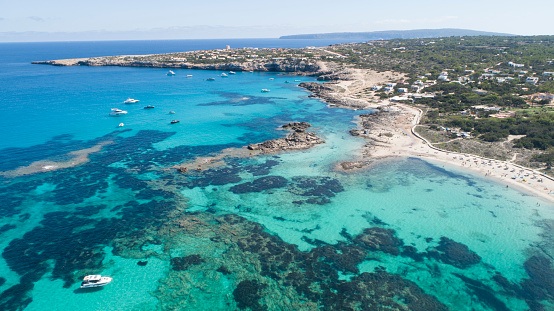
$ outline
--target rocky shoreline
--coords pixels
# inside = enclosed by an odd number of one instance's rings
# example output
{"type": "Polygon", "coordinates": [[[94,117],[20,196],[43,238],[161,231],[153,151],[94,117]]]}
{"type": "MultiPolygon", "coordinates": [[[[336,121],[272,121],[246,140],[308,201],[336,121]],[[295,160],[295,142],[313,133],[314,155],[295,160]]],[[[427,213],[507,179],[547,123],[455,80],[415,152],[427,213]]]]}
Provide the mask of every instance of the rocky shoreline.
{"type": "Polygon", "coordinates": [[[33,61],[32,64],[36,64],[58,66],[108,66],[131,67],[161,68],[176,69],[214,70],[227,71],[247,71],[270,72],[298,72],[312,74],[318,72],[322,69],[319,62],[299,61],[300,62],[278,61],[237,62],[210,64],[197,64],[182,62],[168,62],[148,61],[126,60],[127,56],[119,57],[101,58],[88,58],[68,59],[41,61],[33,61]]]}
{"type": "Polygon", "coordinates": [[[320,99],[325,102],[332,106],[355,109],[363,109],[367,108],[368,103],[366,101],[358,99],[347,98],[339,94],[340,91],[336,89],[338,88],[332,83],[303,82],[298,85],[312,93],[309,97],[316,98],[320,99]]]}

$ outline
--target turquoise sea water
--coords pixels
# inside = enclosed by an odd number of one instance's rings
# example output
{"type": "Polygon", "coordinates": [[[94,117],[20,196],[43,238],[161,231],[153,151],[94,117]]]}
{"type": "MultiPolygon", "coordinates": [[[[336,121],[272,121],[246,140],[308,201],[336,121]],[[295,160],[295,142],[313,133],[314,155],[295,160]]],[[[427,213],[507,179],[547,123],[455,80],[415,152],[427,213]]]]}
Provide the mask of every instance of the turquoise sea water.
{"type": "MultiPolygon", "coordinates": [[[[369,112],[328,108],[296,85],[314,78],[285,76],[274,73],[239,73],[221,79],[221,72],[176,70],[176,76],[167,76],[164,69],[94,67],[57,67],[30,65],[32,60],[115,54],[137,54],[217,47],[224,42],[193,40],[163,43],[156,47],[151,42],[26,44],[2,44],[0,64],[0,171],[6,172],[43,160],[70,162],[75,159],[69,153],[107,142],[100,151],[89,155],[89,161],[74,167],[16,177],[0,176],[0,310],[74,310],[85,305],[91,310],[518,310],[550,310],[554,303],[554,282],[552,233],[554,212],[552,204],[455,168],[416,159],[393,159],[375,163],[370,169],[347,174],[334,170],[338,162],[349,160],[364,141],[347,134],[356,115],[369,112]],[[292,121],[307,121],[326,143],[305,151],[241,158],[226,157],[220,167],[181,174],[169,167],[222,151],[286,135],[278,126],[292,121]],[[80,279],[87,274],[110,275],[115,281],[96,290],[79,290],[80,279]],[[111,107],[129,111],[123,117],[108,117],[111,107]],[[122,104],[129,97],[141,100],[135,105],[122,104]]],[[[278,40],[244,40],[236,46],[288,46],[278,40]]]]}

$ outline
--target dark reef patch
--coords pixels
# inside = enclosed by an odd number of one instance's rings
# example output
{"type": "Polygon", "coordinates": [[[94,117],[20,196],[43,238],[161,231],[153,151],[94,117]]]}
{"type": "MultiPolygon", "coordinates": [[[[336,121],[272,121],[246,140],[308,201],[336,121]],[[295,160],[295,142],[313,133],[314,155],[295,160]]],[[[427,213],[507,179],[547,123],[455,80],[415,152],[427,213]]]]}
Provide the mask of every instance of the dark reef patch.
{"type": "Polygon", "coordinates": [[[419,253],[418,252],[416,248],[412,246],[403,246],[402,249],[401,255],[403,256],[412,258],[414,261],[419,262],[423,261],[424,257],[425,259],[425,254],[419,253]]]}
{"type": "Polygon", "coordinates": [[[481,257],[471,250],[465,245],[454,241],[445,237],[441,237],[439,244],[439,246],[435,249],[439,252],[429,251],[428,253],[429,257],[431,257],[441,261],[459,268],[464,269],[481,261],[481,257]]]}
{"type": "Polygon", "coordinates": [[[457,273],[452,274],[463,280],[466,285],[472,292],[476,296],[486,305],[493,310],[500,311],[508,311],[510,310],[502,301],[495,297],[494,293],[495,291],[491,288],[479,281],[471,279],[462,275],[457,273]]]}
{"type": "Polygon", "coordinates": [[[224,275],[230,275],[231,273],[228,268],[222,265],[223,266],[221,266],[215,271],[222,273],[224,275]]]}
{"type": "Polygon", "coordinates": [[[1,234],[12,229],[16,229],[14,228],[18,227],[12,224],[7,224],[1,227],[0,228],[0,234],[1,234]]]}
{"type": "Polygon", "coordinates": [[[0,197],[0,216],[3,217],[9,217],[14,215],[18,213],[18,208],[23,202],[23,198],[20,197],[9,193],[3,193],[0,197]]]}
{"type": "Polygon", "coordinates": [[[74,215],[83,216],[87,217],[90,216],[97,214],[102,210],[108,207],[106,206],[108,205],[96,205],[98,206],[92,205],[87,205],[89,206],[76,207],[74,215]]]}
{"type": "Polygon", "coordinates": [[[267,310],[267,306],[261,305],[259,301],[262,297],[260,293],[267,285],[263,284],[259,284],[256,280],[244,280],[239,283],[233,293],[234,298],[237,303],[238,308],[242,310],[245,309],[249,309],[253,311],[260,311],[267,310]]]}
{"type": "Polygon", "coordinates": [[[149,261],[138,261],[137,264],[139,266],[146,266],[148,262],[149,261]]]}
{"type": "Polygon", "coordinates": [[[274,160],[266,160],[264,163],[258,164],[249,165],[244,167],[244,170],[256,176],[268,175],[270,172],[272,167],[273,167],[279,164],[279,162],[274,160]]]}
{"type": "Polygon", "coordinates": [[[354,242],[361,247],[368,250],[373,251],[382,251],[396,256],[400,255],[399,247],[403,245],[403,242],[395,236],[395,231],[391,229],[385,229],[377,227],[367,228],[360,234],[355,237],[354,242]]]}
{"type": "Polygon", "coordinates": [[[261,192],[265,190],[285,187],[288,183],[287,179],[281,176],[267,176],[263,177],[253,180],[255,181],[239,184],[234,186],[229,189],[232,193],[238,194],[254,192],[261,192]]]}
{"type": "Polygon", "coordinates": [[[205,262],[206,261],[200,257],[202,256],[195,254],[183,257],[175,257],[170,260],[173,270],[180,271],[184,271],[191,267],[191,266],[198,265],[205,262]]]}
{"type": "Polygon", "coordinates": [[[135,191],[140,191],[138,190],[144,189],[148,187],[148,184],[144,181],[137,178],[131,175],[127,174],[118,174],[117,176],[112,179],[115,183],[117,185],[121,188],[128,189],[135,191]]]}
{"type": "Polygon", "coordinates": [[[548,298],[552,299],[554,296],[554,272],[550,260],[545,257],[539,256],[533,256],[524,263],[525,270],[529,276],[529,279],[523,280],[521,286],[524,291],[532,295],[530,298],[534,300],[543,300],[548,298]]]}
{"type": "Polygon", "coordinates": [[[295,195],[311,197],[305,200],[297,200],[292,203],[299,204],[307,203],[323,205],[331,202],[330,198],[334,197],[337,193],[344,191],[343,187],[337,179],[333,179],[329,177],[294,177],[287,190],[295,195]]]}
{"type": "Polygon", "coordinates": [[[238,175],[241,170],[238,166],[229,166],[228,167],[218,168],[211,169],[199,172],[193,172],[189,180],[185,185],[192,189],[192,188],[197,187],[206,187],[210,185],[215,185],[219,186],[231,183],[238,183],[243,179],[238,175]]]}

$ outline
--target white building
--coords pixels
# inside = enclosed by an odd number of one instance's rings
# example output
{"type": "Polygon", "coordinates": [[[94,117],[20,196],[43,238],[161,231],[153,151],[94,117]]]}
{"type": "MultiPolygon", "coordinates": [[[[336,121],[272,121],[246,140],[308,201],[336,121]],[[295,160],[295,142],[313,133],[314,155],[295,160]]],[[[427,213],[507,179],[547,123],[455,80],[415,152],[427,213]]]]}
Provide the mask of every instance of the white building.
{"type": "Polygon", "coordinates": [[[524,67],[524,64],[519,64],[512,62],[508,62],[508,65],[511,66],[515,68],[519,68],[524,67]]]}
{"type": "Polygon", "coordinates": [[[527,83],[535,84],[538,83],[539,79],[538,77],[527,77],[526,82],[527,83]]]}

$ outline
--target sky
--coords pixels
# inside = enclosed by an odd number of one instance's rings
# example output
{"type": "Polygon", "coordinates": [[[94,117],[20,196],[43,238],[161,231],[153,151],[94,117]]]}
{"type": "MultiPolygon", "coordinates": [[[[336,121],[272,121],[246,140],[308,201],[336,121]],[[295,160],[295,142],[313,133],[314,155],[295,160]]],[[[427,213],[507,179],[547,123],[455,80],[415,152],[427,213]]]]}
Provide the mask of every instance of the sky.
{"type": "Polygon", "coordinates": [[[364,1],[338,0],[283,0],[271,1],[249,0],[193,0],[159,0],[153,1],[131,0],[0,0],[0,42],[33,41],[156,39],[206,39],[229,38],[276,38],[284,35],[337,32],[362,32],[386,30],[433,29],[442,28],[458,28],[525,35],[554,34],[554,0],[531,0],[525,1],[501,0],[429,0],[364,1]]]}

